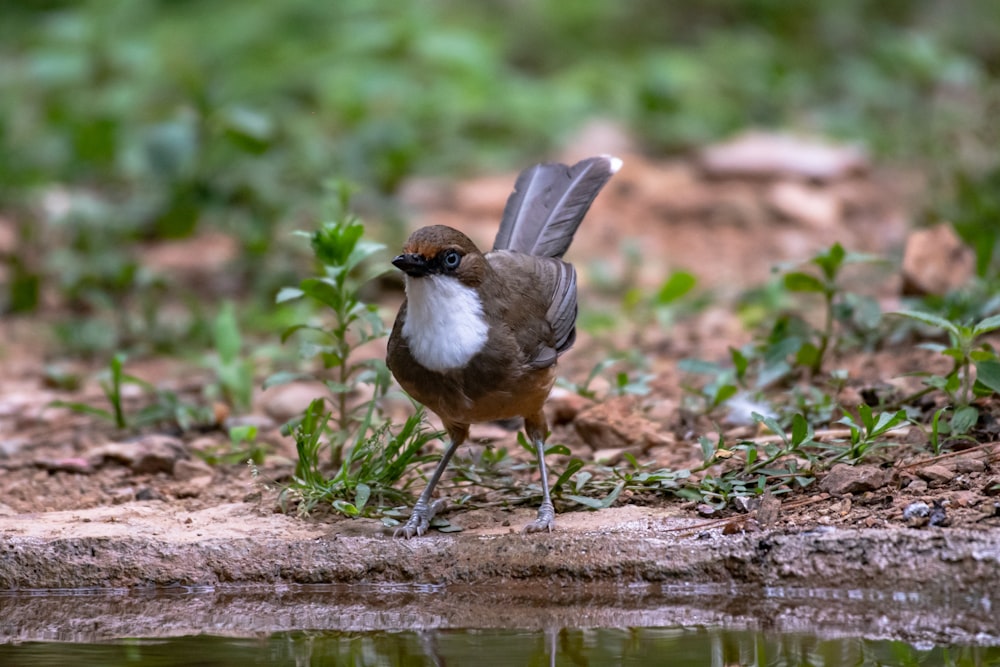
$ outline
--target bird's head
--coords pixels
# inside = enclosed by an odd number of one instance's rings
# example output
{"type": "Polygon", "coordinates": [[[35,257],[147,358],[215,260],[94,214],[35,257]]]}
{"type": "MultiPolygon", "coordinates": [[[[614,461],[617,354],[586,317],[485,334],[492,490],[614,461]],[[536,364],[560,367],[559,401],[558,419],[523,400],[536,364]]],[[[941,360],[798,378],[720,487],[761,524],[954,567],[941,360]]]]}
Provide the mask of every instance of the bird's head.
{"type": "Polygon", "coordinates": [[[415,231],[404,245],[403,252],[392,260],[392,264],[405,273],[409,278],[418,279],[432,275],[451,276],[468,286],[475,286],[479,284],[488,270],[488,262],[473,242],[464,234],[450,227],[442,225],[435,225],[421,228],[415,231]]]}

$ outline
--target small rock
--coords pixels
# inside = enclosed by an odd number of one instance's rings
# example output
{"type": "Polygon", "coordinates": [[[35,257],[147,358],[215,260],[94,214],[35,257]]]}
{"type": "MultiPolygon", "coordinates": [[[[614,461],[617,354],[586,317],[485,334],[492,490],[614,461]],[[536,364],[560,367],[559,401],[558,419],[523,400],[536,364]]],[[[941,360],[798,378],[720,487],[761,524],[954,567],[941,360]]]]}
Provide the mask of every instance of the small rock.
{"type": "Polygon", "coordinates": [[[761,506],[761,501],[758,497],[744,496],[738,496],[732,499],[731,505],[738,511],[742,513],[748,513],[757,509],[761,506]]]}
{"type": "Polygon", "coordinates": [[[161,494],[151,487],[144,487],[135,493],[135,500],[139,501],[160,500],[164,499],[161,494]]]}
{"type": "Polygon", "coordinates": [[[314,399],[329,395],[329,391],[323,384],[316,382],[294,382],[272,387],[263,392],[261,398],[263,411],[271,418],[277,422],[282,423],[302,414],[314,399]]]}
{"type": "Polygon", "coordinates": [[[717,511],[715,507],[711,505],[705,503],[701,503],[696,506],[696,511],[702,516],[713,516],[717,511]]]}
{"type": "Polygon", "coordinates": [[[116,461],[129,467],[133,472],[141,474],[161,472],[172,473],[175,463],[186,455],[183,445],[179,439],[153,433],[131,442],[115,443],[108,443],[95,448],[88,452],[87,459],[95,467],[99,467],[109,460],[116,461]]]}
{"type": "Polygon", "coordinates": [[[0,459],[8,458],[12,457],[21,451],[22,448],[27,444],[27,440],[22,438],[10,438],[6,439],[0,440],[0,459]]]}
{"type": "Polygon", "coordinates": [[[952,496],[951,501],[953,504],[959,507],[972,507],[979,501],[979,495],[971,491],[958,491],[952,496]]]}
{"type": "Polygon", "coordinates": [[[920,479],[916,479],[912,481],[905,487],[907,492],[915,494],[921,494],[927,491],[928,485],[926,481],[920,479]]]}
{"type": "Polygon", "coordinates": [[[833,495],[857,494],[878,489],[886,484],[888,475],[882,469],[872,465],[862,465],[852,466],[845,464],[836,464],[825,476],[820,483],[819,488],[824,491],[833,495]]]}
{"type": "Polygon", "coordinates": [[[768,194],[768,203],[781,215],[816,229],[827,229],[835,227],[840,221],[842,213],[840,203],[827,189],[819,189],[799,182],[789,181],[782,181],[773,185],[768,194]]]}
{"type": "Polygon", "coordinates": [[[940,526],[944,527],[951,524],[951,519],[947,515],[944,503],[938,500],[935,500],[930,510],[929,519],[929,526],[940,526]]]}
{"type": "Polygon", "coordinates": [[[853,146],[840,146],[817,140],[783,134],[751,131],[740,135],[729,141],[707,147],[700,154],[700,163],[705,172],[714,177],[765,177],[784,176],[801,177],[820,180],[832,180],[844,177],[852,173],[865,170],[868,166],[868,160],[863,150],[853,146]]]}
{"type": "Polygon", "coordinates": [[[924,501],[916,501],[908,505],[904,508],[902,516],[904,521],[911,527],[922,527],[928,524],[931,510],[929,506],[924,501]]]}
{"type": "Polygon", "coordinates": [[[952,481],[957,475],[957,473],[942,465],[931,465],[917,470],[917,474],[932,486],[938,486],[946,484],[952,481]]]}
{"type": "Polygon", "coordinates": [[[902,265],[903,293],[910,295],[940,295],[950,292],[967,283],[975,272],[975,257],[973,251],[960,240],[950,225],[942,223],[933,227],[914,231],[906,241],[902,265]]]}
{"type": "Polygon", "coordinates": [[[968,457],[961,457],[956,459],[952,462],[951,467],[956,473],[970,473],[981,472],[985,470],[985,462],[979,459],[968,457]]]}
{"type": "Polygon", "coordinates": [[[214,470],[205,462],[200,459],[181,459],[175,462],[173,469],[173,476],[177,481],[186,482],[207,475],[210,479],[214,474],[214,470]]]}
{"type": "Polygon", "coordinates": [[[633,397],[617,397],[595,405],[578,414],[574,422],[575,429],[582,439],[594,450],[637,447],[644,451],[653,446],[668,444],[673,441],[660,426],[650,421],[640,414],[637,399],[633,397]]]}
{"type": "Polygon", "coordinates": [[[552,390],[546,404],[550,424],[555,425],[567,424],[573,421],[579,413],[593,405],[593,401],[574,392],[557,387],[552,390]]]}
{"type": "Polygon", "coordinates": [[[769,492],[765,492],[758,510],[757,517],[760,524],[763,528],[768,528],[775,524],[778,520],[781,508],[781,501],[769,492]]]}

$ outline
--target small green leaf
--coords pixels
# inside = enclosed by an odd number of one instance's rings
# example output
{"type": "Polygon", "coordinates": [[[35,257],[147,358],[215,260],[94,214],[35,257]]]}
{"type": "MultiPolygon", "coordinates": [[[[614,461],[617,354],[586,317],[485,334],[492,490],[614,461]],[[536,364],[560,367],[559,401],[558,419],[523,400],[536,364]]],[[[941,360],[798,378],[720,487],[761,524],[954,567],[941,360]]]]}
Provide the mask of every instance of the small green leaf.
{"type": "Polygon", "coordinates": [[[371,496],[371,489],[369,485],[360,481],[355,488],[355,506],[360,509],[366,506],[371,496]]]}
{"type": "Polygon", "coordinates": [[[801,272],[792,272],[784,275],[783,281],[786,289],[795,292],[825,292],[826,288],[823,282],[814,276],[801,272]]]}
{"type": "Polygon", "coordinates": [[[993,359],[988,359],[975,364],[977,375],[977,381],[990,389],[994,392],[1000,393],[1000,361],[993,359]]]}
{"type": "Polygon", "coordinates": [[[665,306],[670,304],[684,296],[694,288],[697,282],[696,278],[693,274],[683,271],[673,272],[660,288],[657,293],[655,299],[656,304],[660,306],[665,306]]]}
{"type": "Polygon", "coordinates": [[[569,494],[563,496],[564,499],[569,500],[593,509],[603,509],[604,507],[603,503],[601,500],[584,496],[569,494]]]}
{"type": "Polygon", "coordinates": [[[707,437],[702,435],[699,440],[703,455],[704,462],[710,462],[714,457],[717,450],[716,443],[707,437]]]}
{"type": "Polygon", "coordinates": [[[956,436],[965,434],[975,425],[978,420],[979,414],[978,409],[973,406],[965,406],[956,410],[952,416],[950,423],[951,427],[951,434],[956,436]]]}
{"type": "Polygon", "coordinates": [[[995,315],[982,320],[975,324],[972,333],[975,337],[995,330],[1000,329],[1000,315],[995,315]]]}
{"type": "Polygon", "coordinates": [[[284,303],[301,297],[305,294],[301,289],[293,287],[284,287],[280,289],[275,298],[275,303],[284,303]]]}
{"type": "Polygon", "coordinates": [[[743,382],[749,363],[749,361],[745,355],[739,350],[733,347],[729,347],[730,356],[736,372],[736,376],[739,381],[743,382]]]}
{"type": "Polygon", "coordinates": [[[820,268],[828,281],[833,281],[843,262],[846,254],[844,249],[840,243],[834,243],[827,251],[817,254],[811,261],[820,268]]]}
{"type": "Polygon", "coordinates": [[[724,403],[738,393],[738,387],[731,384],[726,384],[719,387],[712,400],[713,407],[716,407],[724,403]]]}
{"type": "Polygon", "coordinates": [[[584,462],[580,459],[574,458],[571,459],[566,468],[556,481],[552,488],[552,493],[557,493],[561,487],[581,469],[584,465],[584,462]]]}
{"type": "Polygon", "coordinates": [[[808,423],[803,415],[797,412],[793,417],[792,422],[792,444],[799,446],[806,440],[809,432],[809,427],[808,423]]]}
{"type": "Polygon", "coordinates": [[[961,335],[957,325],[945,319],[933,314],[919,311],[905,310],[889,312],[890,315],[896,315],[912,319],[931,326],[939,328],[952,334],[958,337],[961,335]]]}

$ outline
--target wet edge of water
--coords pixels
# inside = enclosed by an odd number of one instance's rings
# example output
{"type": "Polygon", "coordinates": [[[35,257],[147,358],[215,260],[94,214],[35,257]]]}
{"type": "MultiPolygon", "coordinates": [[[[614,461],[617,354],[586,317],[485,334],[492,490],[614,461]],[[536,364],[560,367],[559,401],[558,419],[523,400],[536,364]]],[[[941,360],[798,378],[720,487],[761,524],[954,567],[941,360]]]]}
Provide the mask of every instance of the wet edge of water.
{"type": "Polygon", "coordinates": [[[371,585],[315,585],[180,587],[169,589],[67,589],[0,593],[0,641],[104,641],[124,637],[176,637],[201,634],[235,637],[258,637],[292,631],[391,632],[438,629],[502,629],[704,627],[784,633],[806,633],[825,638],[853,637],[900,640],[915,644],[1000,646],[1000,620],[994,610],[1000,602],[1000,591],[965,590],[942,596],[912,591],[882,591],[863,589],[657,584],[620,585],[508,584],[485,586],[371,585]]]}

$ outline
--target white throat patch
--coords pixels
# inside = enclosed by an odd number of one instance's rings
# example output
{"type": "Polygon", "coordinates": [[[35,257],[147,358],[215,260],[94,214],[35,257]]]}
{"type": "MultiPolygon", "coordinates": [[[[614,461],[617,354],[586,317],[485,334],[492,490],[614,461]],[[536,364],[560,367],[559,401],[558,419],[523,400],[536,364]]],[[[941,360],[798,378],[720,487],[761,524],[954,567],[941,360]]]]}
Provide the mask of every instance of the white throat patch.
{"type": "Polygon", "coordinates": [[[484,317],[482,303],[476,290],[463,284],[453,276],[429,275],[418,278],[406,277],[407,313],[401,334],[406,338],[413,357],[422,365],[431,370],[443,371],[462,367],[486,345],[489,329],[484,317]]]}

